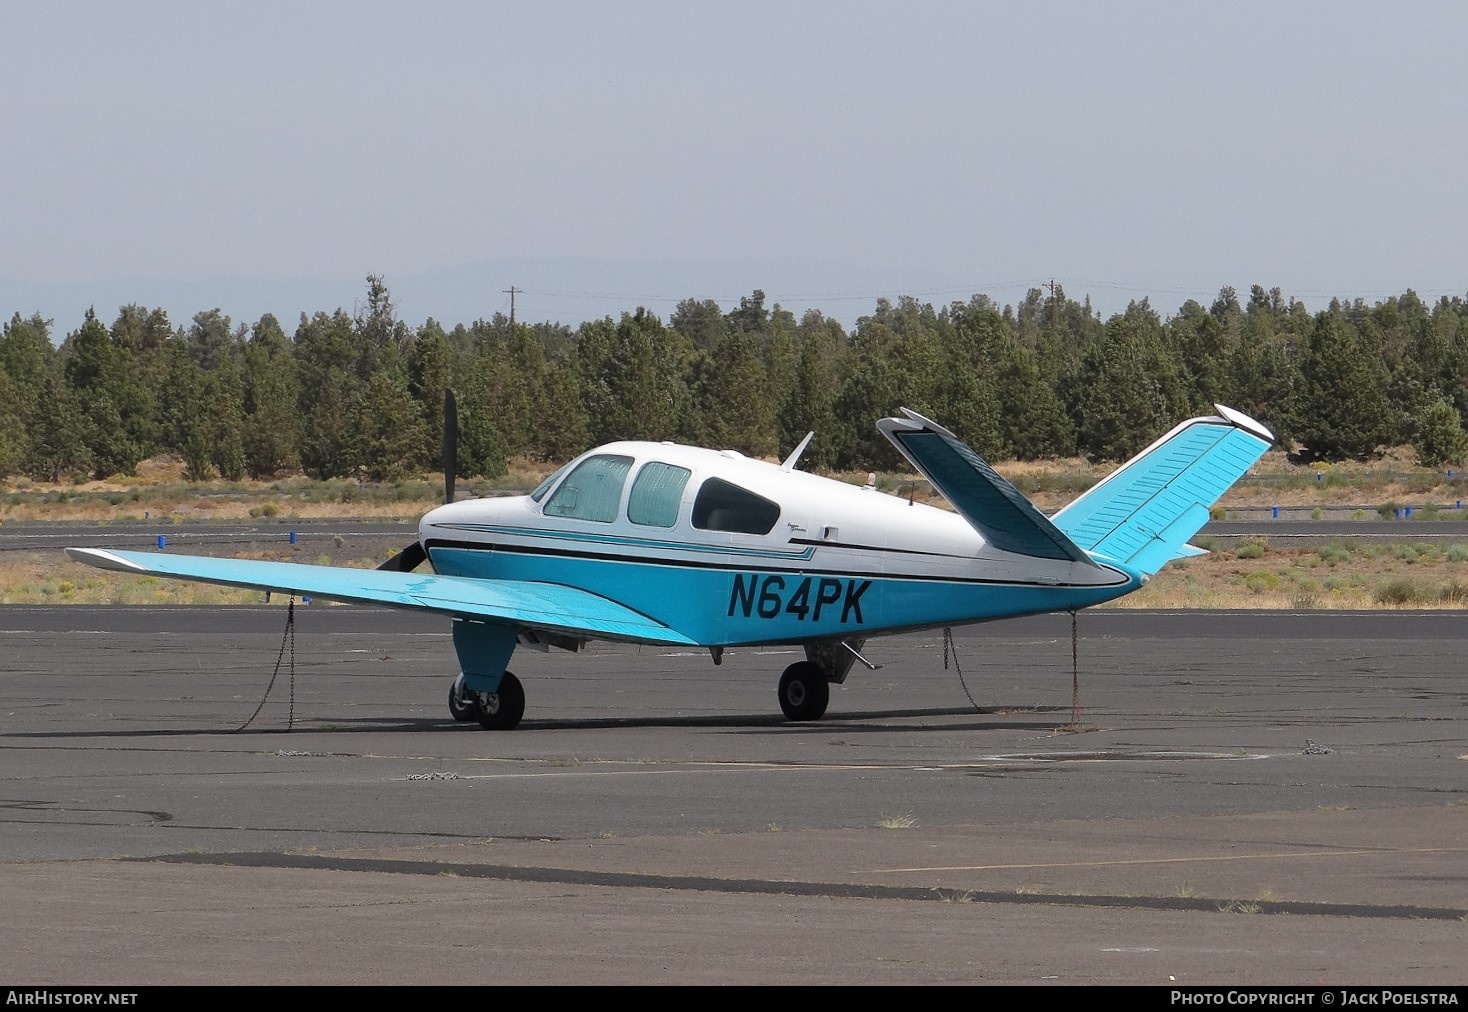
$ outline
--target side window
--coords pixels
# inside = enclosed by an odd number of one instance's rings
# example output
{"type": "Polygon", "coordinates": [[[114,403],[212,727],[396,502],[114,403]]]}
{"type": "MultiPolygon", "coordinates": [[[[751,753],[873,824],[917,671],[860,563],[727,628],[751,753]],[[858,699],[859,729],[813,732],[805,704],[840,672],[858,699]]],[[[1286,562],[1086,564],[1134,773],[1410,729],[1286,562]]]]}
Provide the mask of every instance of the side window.
{"type": "Polygon", "coordinates": [[[544,513],[549,516],[556,516],[611,523],[616,518],[622,489],[632,463],[632,457],[616,455],[598,455],[586,459],[575,468],[559,486],[544,506],[544,513]]]}
{"type": "Polygon", "coordinates": [[[780,507],[775,503],[744,489],[717,478],[709,478],[701,487],[695,499],[693,510],[693,525],[700,529],[753,534],[768,534],[780,515],[780,507]]]}
{"type": "Polygon", "coordinates": [[[675,526],[683,492],[691,473],[688,469],[654,461],[646,464],[640,469],[633,483],[628,503],[628,517],[635,524],[667,528],[675,526]]]}

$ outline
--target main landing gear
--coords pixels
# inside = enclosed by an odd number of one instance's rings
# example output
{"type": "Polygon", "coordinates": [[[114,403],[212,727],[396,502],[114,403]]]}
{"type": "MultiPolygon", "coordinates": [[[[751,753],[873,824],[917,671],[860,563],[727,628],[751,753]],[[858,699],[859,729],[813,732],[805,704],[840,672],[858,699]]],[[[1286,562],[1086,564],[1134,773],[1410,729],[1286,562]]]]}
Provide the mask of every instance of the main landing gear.
{"type": "Polygon", "coordinates": [[[829,702],[831,684],[843,684],[856,660],[872,670],[879,668],[860,653],[865,639],[849,638],[842,640],[824,640],[803,644],[806,660],[794,663],[785,669],[779,681],[778,696],[782,712],[789,720],[800,722],[819,720],[823,717],[829,702]]]}
{"type": "Polygon", "coordinates": [[[457,618],[453,624],[453,639],[461,671],[449,691],[449,711],[456,721],[476,720],[486,730],[510,730],[519,724],[524,713],[525,697],[521,683],[506,667],[515,649],[519,633],[511,627],[457,618]]]}
{"type": "Polygon", "coordinates": [[[829,701],[830,684],[825,674],[818,665],[809,661],[800,661],[786,668],[779,681],[778,696],[781,708],[786,717],[792,721],[818,721],[824,714],[829,701]]]}
{"type": "Polygon", "coordinates": [[[486,730],[510,730],[518,725],[524,713],[525,699],[523,687],[517,678],[510,671],[505,671],[496,692],[477,692],[465,688],[463,673],[456,678],[449,691],[449,710],[455,721],[466,722],[474,719],[486,730]]]}

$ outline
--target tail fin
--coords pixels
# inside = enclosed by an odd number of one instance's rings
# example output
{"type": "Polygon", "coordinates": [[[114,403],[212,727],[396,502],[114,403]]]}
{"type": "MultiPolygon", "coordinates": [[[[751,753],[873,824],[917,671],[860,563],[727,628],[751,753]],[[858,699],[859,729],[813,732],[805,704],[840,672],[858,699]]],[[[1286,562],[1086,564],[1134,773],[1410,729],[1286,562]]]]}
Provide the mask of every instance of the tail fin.
{"type": "Polygon", "coordinates": [[[1183,422],[1055,515],[1052,523],[1083,549],[1151,575],[1172,559],[1200,553],[1186,543],[1209,520],[1209,508],[1272,446],[1274,435],[1254,419],[1218,404],[1219,416],[1196,418],[1183,422]]]}
{"type": "Polygon", "coordinates": [[[904,418],[879,419],[877,427],[913,465],[991,545],[1002,550],[1038,558],[1071,561],[1094,567],[1095,563],[1085,551],[1040,512],[1019,490],[992,469],[986,461],[948,430],[917,413],[903,407],[904,418]]]}

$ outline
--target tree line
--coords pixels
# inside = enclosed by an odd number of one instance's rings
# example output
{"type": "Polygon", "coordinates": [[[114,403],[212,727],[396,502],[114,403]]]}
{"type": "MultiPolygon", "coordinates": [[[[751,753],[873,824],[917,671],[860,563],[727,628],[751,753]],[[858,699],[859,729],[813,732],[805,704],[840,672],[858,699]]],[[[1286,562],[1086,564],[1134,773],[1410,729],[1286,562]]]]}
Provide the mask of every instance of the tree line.
{"type": "Polygon", "coordinates": [[[176,328],[162,310],[124,305],[109,326],[90,309],[81,327],[56,343],[51,321],[17,312],[0,333],[0,477],[21,474],[43,481],[131,474],[139,461],[163,452],[179,455],[189,478],[267,479],[299,470],[315,478],[390,480],[441,469],[443,393],[455,389],[460,411],[460,471],[498,477],[514,456],[557,462],[612,439],[664,439],[772,456],[788,453],[811,429],[817,434],[802,461],[815,469],[862,470],[896,467],[898,459],[873,424],[905,405],[940,421],[991,460],[1085,456],[1094,460],[1124,460],[1181,420],[1224,402],[1261,420],[1305,460],[1363,459],[1387,447],[1410,443],[1425,466],[1461,462],[1468,400],[1468,303],[1457,297],[1426,305],[1412,291],[1374,303],[1337,300],[1315,313],[1278,290],[1254,286],[1245,302],[1225,287],[1208,308],[1191,299],[1165,318],[1143,298],[1106,320],[1057,286],[1031,290],[1019,305],[999,305],[985,295],[939,307],[913,298],[883,299],[849,331],[814,308],[798,318],[756,291],[727,312],[712,300],[685,299],[665,320],[643,308],[579,325],[513,322],[500,315],[447,329],[431,318],[415,328],[398,318],[383,278],[368,276],[366,301],[355,311],[303,313],[292,335],[269,313],[248,326],[210,309],[176,328]]]}

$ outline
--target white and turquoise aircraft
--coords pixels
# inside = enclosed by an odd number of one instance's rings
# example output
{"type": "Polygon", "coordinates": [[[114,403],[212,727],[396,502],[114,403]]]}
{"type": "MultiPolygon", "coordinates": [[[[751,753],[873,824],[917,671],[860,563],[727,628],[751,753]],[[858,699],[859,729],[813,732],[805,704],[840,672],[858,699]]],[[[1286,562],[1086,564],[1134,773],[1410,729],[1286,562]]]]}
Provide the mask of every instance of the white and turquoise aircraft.
{"type": "Polygon", "coordinates": [[[578,456],[526,496],[451,501],[421,518],[418,541],[377,570],[81,548],[66,549],[72,558],[104,569],[433,612],[450,617],[460,671],[448,693],[452,717],[491,729],[514,729],[524,712],[524,688],[507,668],[517,645],[576,650],[593,639],[707,649],[717,666],[728,648],[778,644],[802,646],[806,658],[787,667],[777,685],[781,709],[791,721],[818,720],[827,709],[830,683],[843,683],[862,650],[870,636],[1089,607],[1133,592],[1172,559],[1203,553],[1187,543],[1209,518],[1209,507],[1257,461],[1274,440],[1267,428],[1239,412],[1218,405],[1218,414],[1183,422],[1049,519],[952,432],[912,411],[878,421],[878,428],[954,508],[950,511],[795,469],[807,439],[781,464],[666,442],[616,441],[578,456]],[[413,571],[426,560],[433,572],[413,571]]]}

